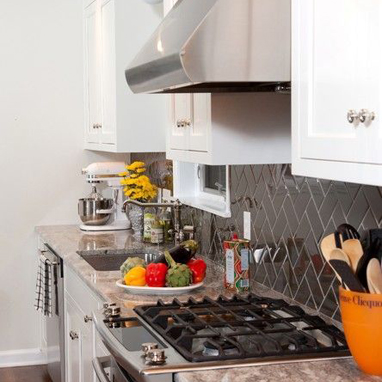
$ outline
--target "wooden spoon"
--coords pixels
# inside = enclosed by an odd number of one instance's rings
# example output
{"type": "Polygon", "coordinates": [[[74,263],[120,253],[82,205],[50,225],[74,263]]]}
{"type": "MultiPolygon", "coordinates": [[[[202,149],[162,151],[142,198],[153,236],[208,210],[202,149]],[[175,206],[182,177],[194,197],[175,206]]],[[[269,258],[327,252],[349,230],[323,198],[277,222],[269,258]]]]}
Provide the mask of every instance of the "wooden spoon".
{"type": "Polygon", "coordinates": [[[326,261],[329,263],[332,250],[336,249],[337,248],[335,234],[331,234],[322,239],[320,246],[322,253],[326,261]]]}
{"type": "Polygon", "coordinates": [[[368,286],[370,293],[375,294],[382,294],[382,271],[380,263],[377,259],[374,258],[369,261],[369,263],[367,267],[367,280],[368,286]]]}
{"type": "Polygon", "coordinates": [[[351,266],[351,262],[349,258],[345,252],[342,249],[336,248],[332,250],[330,254],[330,260],[341,260],[345,262],[350,266],[351,266]]]}
{"type": "Polygon", "coordinates": [[[342,248],[349,258],[353,272],[356,272],[359,261],[363,255],[364,254],[363,249],[361,242],[357,239],[348,239],[342,243],[342,248]]]}

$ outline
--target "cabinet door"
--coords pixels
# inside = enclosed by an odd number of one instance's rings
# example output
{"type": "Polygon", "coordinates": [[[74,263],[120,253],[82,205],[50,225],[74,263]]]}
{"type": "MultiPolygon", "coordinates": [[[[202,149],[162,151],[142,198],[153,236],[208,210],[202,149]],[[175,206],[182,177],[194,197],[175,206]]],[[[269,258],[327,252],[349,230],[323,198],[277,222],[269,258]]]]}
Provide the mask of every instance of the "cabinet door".
{"type": "Polygon", "coordinates": [[[294,142],[299,158],[307,160],[319,160],[360,163],[382,163],[381,150],[376,150],[381,144],[382,125],[378,119],[368,124],[357,122],[349,123],[347,115],[350,110],[359,111],[364,108],[375,112],[378,117],[381,101],[382,77],[381,70],[382,27],[380,20],[382,13],[382,3],[378,0],[308,0],[300,1],[294,0],[293,5],[293,59],[294,63],[293,84],[293,129],[297,129],[297,138],[298,142],[294,142]]]}
{"type": "Polygon", "coordinates": [[[359,101],[359,107],[375,114],[375,119],[362,125],[363,134],[367,136],[365,145],[366,161],[372,164],[382,164],[382,76],[381,67],[382,69],[382,3],[377,0],[364,0],[358,2],[358,7],[360,8],[358,17],[359,29],[362,31],[360,44],[359,55],[360,61],[362,65],[360,73],[363,88],[362,97],[359,101]]]}
{"type": "Polygon", "coordinates": [[[99,18],[97,10],[98,4],[95,0],[90,6],[85,9],[84,31],[85,37],[85,92],[86,106],[85,110],[86,136],[86,141],[89,143],[99,143],[99,132],[102,121],[101,114],[101,94],[100,63],[99,30],[99,18]]]}
{"type": "Polygon", "coordinates": [[[65,340],[66,344],[66,368],[67,382],[95,382],[95,375],[92,366],[92,361],[94,353],[94,341],[92,327],[91,325],[85,323],[83,313],[78,309],[76,305],[70,297],[65,297],[66,309],[66,317],[65,321],[66,329],[65,328],[66,336],[65,340]]]}
{"type": "Polygon", "coordinates": [[[79,318],[73,305],[68,299],[65,299],[65,304],[66,308],[65,313],[65,331],[66,369],[66,382],[77,382],[82,381],[81,376],[81,366],[82,340],[81,336],[79,318]]]}
{"type": "Polygon", "coordinates": [[[116,71],[115,27],[115,0],[102,0],[100,5],[101,31],[101,46],[102,53],[101,66],[102,92],[102,126],[100,130],[100,142],[103,144],[116,144],[116,79],[115,75],[116,71]]]}
{"type": "Polygon", "coordinates": [[[181,150],[188,150],[189,143],[188,141],[189,137],[190,127],[192,123],[192,95],[188,94],[176,94],[172,96],[171,107],[173,111],[171,120],[170,135],[169,139],[170,149],[181,150]]]}
{"type": "Polygon", "coordinates": [[[189,150],[194,151],[200,151],[204,152],[208,151],[208,145],[210,136],[211,128],[211,94],[192,94],[192,115],[191,124],[189,128],[189,150]]]}

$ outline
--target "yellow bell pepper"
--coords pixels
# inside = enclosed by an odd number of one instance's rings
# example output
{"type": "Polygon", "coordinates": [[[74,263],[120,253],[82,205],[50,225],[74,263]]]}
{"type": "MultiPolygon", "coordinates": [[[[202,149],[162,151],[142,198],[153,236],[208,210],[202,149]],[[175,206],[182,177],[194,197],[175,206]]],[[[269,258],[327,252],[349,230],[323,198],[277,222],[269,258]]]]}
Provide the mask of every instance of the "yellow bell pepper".
{"type": "Polygon", "coordinates": [[[124,278],[125,284],[131,286],[145,286],[146,284],[146,278],[145,280],[146,273],[146,269],[142,267],[138,266],[137,266],[133,268],[124,276],[124,278]]]}

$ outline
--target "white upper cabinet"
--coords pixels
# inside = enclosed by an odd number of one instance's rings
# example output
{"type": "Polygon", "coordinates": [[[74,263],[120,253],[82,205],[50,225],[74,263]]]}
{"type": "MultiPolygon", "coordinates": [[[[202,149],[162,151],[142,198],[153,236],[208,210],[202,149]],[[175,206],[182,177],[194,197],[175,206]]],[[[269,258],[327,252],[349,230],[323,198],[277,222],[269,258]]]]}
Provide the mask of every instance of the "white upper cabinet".
{"type": "Polygon", "coordinates": [[[170,106],[172,110],[172,117],[170,123],[170,134],[168,148],[172,150],[195,151],[208,152],[208,141],[211,122],[210,110],[211,100],[211,94],[176,94],[171,99],[172,103],[170,106]]]}
{"type": "Polygon", "coordinates": [[[179,94],[172,97],[169,133],[167,152],[167,158],[178,161],[212,165],[271,164],[278,163],[290,163],[291,159],[290,96],[276,93],[218,93],[214,94],[195,94],[191,95],[179,94]]]}
{"type": "Polygon", "coordinates": [[[85,58],[86,66],[85,70],[86,74],[86,85],[85,90],[87,103],[86,104],[86,142],[94,144],[99,143],[99,131],[98,124],[100,124],[102,120],[101,99],[101,76],[99,75],[100,61],[100,56],[99,47],[97,43],[100,39],[99,32],[100,32],[99,23],[99,19],[97,9],[97,5],[94,1],[90,6],[85,9],[84,27],[85,41],[85,58]]]}
{"type": "Polygon", "coordinates": [[[293,174],[369,184],[382,185],[382,112],[381,108],[382,70],[382,3],[378,0],[293,0],[292,5],[292,113],[293,149],[292,170],[293,174]]]}
{"type": "Polygon", "coordinates": [[[136,95],[131,92],[126,82],[124,73],[126,68],[161,21],[162,17],[162,9],[160,5],[153,6],[141,1],[111,0],[84,1],[87,6],[84,12],[85,64],[85,149],[113,152],[158,152],[165,151],[166,145],[166,97],[162,95],[136,95]]]}
{"type": "MultiPolygon", "coordinates": [[[[176,161],[212,165],[283,163],[291,163],[290,96],[273,93],[227,93],[205,94],[194,94],[174,94],[169,96],[169,116],[167,132],[167,158],[176,161]]],[[[177,0],[164,0],[164,14],[166,15],[175,4],[177,0]]]]}

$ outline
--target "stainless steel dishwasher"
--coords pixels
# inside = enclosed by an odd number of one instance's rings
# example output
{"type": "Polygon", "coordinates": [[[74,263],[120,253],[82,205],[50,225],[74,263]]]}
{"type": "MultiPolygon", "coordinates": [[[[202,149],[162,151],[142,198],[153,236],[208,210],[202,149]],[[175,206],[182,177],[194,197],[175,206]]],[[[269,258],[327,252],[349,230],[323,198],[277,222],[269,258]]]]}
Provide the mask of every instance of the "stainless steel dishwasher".
{"type": "Polygon", "coordinates": [[[53,382],[65,382],[65,354],[64,331],[64,275],[63,260],[45,243],[44,248],[41,252],[52,265],[52,317],[46,317],[47,354],[47,365],[49,374],[53,382]]]}

